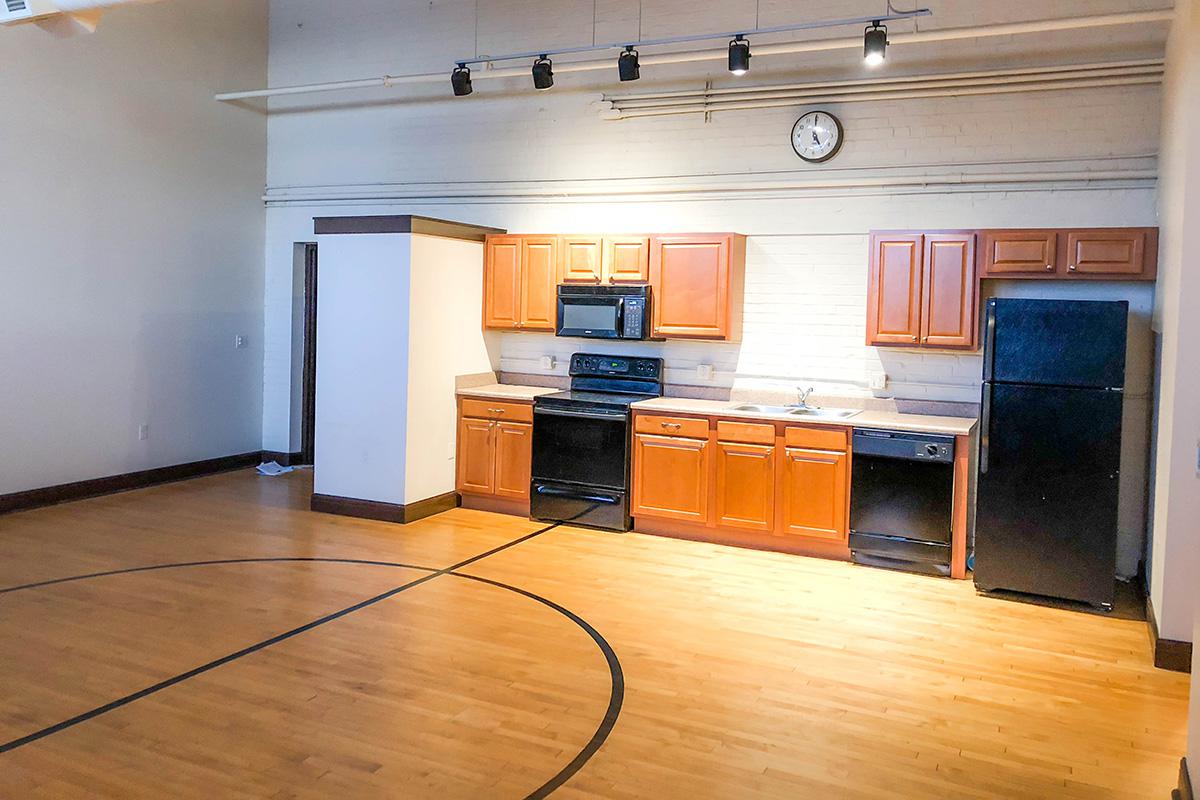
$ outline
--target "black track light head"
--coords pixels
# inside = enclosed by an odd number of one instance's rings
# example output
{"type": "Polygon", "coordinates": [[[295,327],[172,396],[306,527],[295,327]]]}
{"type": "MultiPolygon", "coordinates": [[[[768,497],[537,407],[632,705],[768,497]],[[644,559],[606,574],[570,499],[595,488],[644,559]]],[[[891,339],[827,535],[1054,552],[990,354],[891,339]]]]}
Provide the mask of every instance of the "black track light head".
{"type": "Polygon", "coordinates": [[[878,66],[884,62],[888,43],[887,28],[881,25],[879,21],[875,21],[872,25],[866,28],[864,34],[864,61],[869,66],[878,66]]]}
{"type": "Polygon", "coordinates": [[[552,66],[552,62],[545,54],[534,61],[532,68],[532,75],[535,88],[539,90],[546,90],[550,88],[554,85],[552,66]]]}
{"type": "Polygon", "coordinates": [[[640,78],[639,55],[632,45],[627,45],[625,51],[619,55],[618,62],[618,68],[620,81],[624,82],[629,81],[635,81],[640,78]]]}
{"type": "Polygon", "coordinates": [[[738,76],[746,74],[749,70],[751,55],[749,41],[740,35],[729,43],[728,68],[731,73],[738,76]]]}
{"type": "Polygon", "coordinates": [[[452,72],[451,80],[454,94],[456,96],[465,96],[470,95],[473,91],[470,69],[464,64],[460,63],[452,72]]]}

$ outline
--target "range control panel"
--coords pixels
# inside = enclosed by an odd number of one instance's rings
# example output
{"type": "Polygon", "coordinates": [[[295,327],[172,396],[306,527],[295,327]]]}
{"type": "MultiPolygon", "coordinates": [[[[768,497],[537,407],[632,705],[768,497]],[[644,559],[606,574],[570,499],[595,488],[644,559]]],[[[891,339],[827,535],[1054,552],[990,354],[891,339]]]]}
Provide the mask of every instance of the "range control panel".
{"type": "Polygon", "coordinates": [[[854,432],[853,443],[853,451],[856,456],[860,455],[940,463],[952,463],[954,458],[954,438],[950,436],[878,430],[861,429],[854,432]]]}
{"type": "Polygon", "coordinates": [[[659,358],[653,358],[614,356],[595,354],[577,353],[572,356],[570,364],[570,376],[634,378],[648,380],[660,380],[664,361],[659,358]]]}

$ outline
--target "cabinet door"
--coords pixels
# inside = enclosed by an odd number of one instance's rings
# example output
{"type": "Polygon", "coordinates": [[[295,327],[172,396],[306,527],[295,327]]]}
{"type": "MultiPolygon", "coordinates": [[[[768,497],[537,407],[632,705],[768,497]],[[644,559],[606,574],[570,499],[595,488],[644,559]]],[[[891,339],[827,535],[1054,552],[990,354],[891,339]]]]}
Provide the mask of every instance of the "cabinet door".
{"type": "Polygon", "coordinates": [[[488,236],[485,247],[484,327],[494,329],[514,329],[518,327],[521,311],[521,275],[522,241],[520,236],[488,236]]]}
{"type": "Polygon", "coordinates": [[[932,347],[974,348],[976,344],[977,292],[974,234],[950,235],[925,235],[921,325],[921,344],[932,347]]]}
{"type": "Polygon", "coordinates": [[[775,506],[775,448],[771,446],[723,442],[716,443],[716,525],[770,532],[774,524],[775,506]]]}
{"type": "Polygon", "coordinates": [[[708,520],[709,470],[709,441],[639,434],[635,438],[634,467],[634,515],[682,520],[705,524],[708,520]]]}
{"type": "Polygon", "coordinates": [[[921,301],[923,236],[918,234],[872,234],[868,288],[867,345],[903,344],[908,345],[919,345],[921,301]]]}
{"type": "Polygon", "coordinates": [[[730,332],[730,266],[731,241],[729,236],[665,236],[653,238],[651,264],[653,335],[657,337],[724,339],[730,332]]]}
{"type": "Polygon", "coordinates": [[[786,447],[781,482],[782,512],[777,534],[799,536],[834,542],[848,542],[847,512],[848,506],[848,458],[846,453],[786,447]]]}
{"type": "Polygon", "coordinates": [[[1146,232],[1139,230],[1118,230],[1104,231],[1072,231],[1067,233],[1068,276],[1087,275],[1140,276],[1145,269],[1146,232]]]}
{"type": "Polygon", "coordinates": [[[526,423],[496,422],[494,431],[495,447],[495,465],[494,492],[496,496],[512,499],[527,500],[529,496],[531,477],[531,457],[532,425],[526,423]]]}
{"type": "Polygon", "coordinates": [[[558,270],[558,249],[559,241],[557,236],[527,236],[522,238],[521,300],[520,329],[554,331],[557,309],[556,293],[558,270]]]}
{"type": "Polygon", "coordinates": [[[458,492],[489,495],[494,494],[495,482],[495,457],[493,431],[494,423],[488,420],[463,417],[459,421],[457,462],[458,492]]]}
{"type": "Polygon", "coordinates": [[[604,237],[604,272],[608,283],[634,283],[643,284],[649,282],[650,242],[648,237],[604,237]]]}
{"type": "Polygon", "coordinates": [[[1057,270],[1057,251],[1058,235],[1056,231],[1034,230],[995,230],[983,232],[983,277],[1026,276],[1036,275],[1053,276],[1057,270]]]}
{"type": "Polygon", "coordinates": [[[563,283],[575,283],[596,284],[602,282],[603,272],[603,261],[605,242],[601,237],[567,236],[561,238],[561,248],[562,268],[559,280],[563,283]]]}

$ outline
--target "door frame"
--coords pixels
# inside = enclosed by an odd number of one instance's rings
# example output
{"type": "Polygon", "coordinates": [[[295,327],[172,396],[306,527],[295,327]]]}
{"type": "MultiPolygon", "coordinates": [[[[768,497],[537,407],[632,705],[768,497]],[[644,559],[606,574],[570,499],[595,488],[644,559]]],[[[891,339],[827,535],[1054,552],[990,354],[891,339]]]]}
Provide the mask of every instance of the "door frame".
{"type": "Polygon", "coordinates": [[[318,275],[318,245],[314,242],[304,243],[304,299],[301,422],[301,446],[298,463],[311,466],[314,462],[316,375],[317,297],[318,275]]]}

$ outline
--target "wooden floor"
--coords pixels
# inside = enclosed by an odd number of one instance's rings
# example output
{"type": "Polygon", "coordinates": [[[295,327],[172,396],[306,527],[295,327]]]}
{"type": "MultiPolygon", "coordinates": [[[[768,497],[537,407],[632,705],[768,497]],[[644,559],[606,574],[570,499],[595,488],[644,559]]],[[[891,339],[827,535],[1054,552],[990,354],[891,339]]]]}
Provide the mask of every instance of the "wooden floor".
{"type": "Polygon", "coordinates": [[[1152,669],[1145,624],[978,597],[969,583],[912,576],[830,562],[651,537],[556,528],[448,572],[449,568],[541,529],[534,522],[461,509],[405,527],[309,513],[310,474],[265,478],[241,472],[0,518],[0,589],[90,573],[197,561],[262,559],[118,573],[0,593],[0,798],[644,798],[1167,798],[1185,745],[1187,676],[1152,669]],[[405,589],[336,617],[332,615],[406,585],[405,589]]]}

